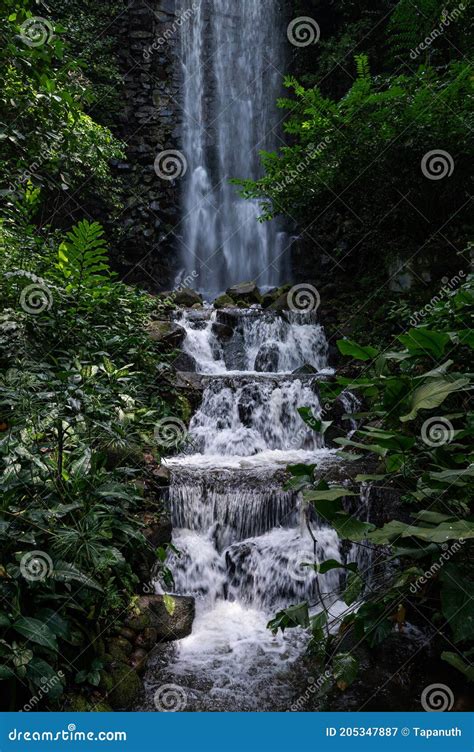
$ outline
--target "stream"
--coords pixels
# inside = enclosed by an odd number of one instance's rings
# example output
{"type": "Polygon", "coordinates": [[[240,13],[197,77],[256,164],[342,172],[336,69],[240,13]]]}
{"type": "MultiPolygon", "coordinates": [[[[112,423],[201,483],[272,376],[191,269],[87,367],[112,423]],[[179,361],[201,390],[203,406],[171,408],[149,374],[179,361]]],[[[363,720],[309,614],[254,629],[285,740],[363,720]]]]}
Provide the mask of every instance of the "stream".
{"type": "MultiPolygon", "coordinates": [[[[273,637],[266,625],[279,609],[306,599],[320,611],[315,572],[301,563],[347,558],[335,531],[315,518],[312,529],[317,540],[316,551],[303,519],[300,494],[283,488],[287,464],[313,463],[321,474],[340,461],[333,450],[325,448],[323,438],[302,421],[296,408],[310,406],[315,416],[321,415],[317,383],[331,372],[327,360],[327,341],[313,314],[268,314],[257,307],[220,313],[232,326],[232,335],[224,340],[215,334],[217,314],[208,309],[183,313],[178,323],[187,331],[183,349],[194,358],[199,373],[208,375],[201,405],[190,422],[188,451],[165,462],[171,473],[170,499],[173,527],[173,543],[180,553],[168,562],[174,574],[176,593],[196,598],[196,616],[191,635],[156,652],[145,675],[149,710],[156,690],[163,684],[177,685],[185,693],[187,711],[287,710],[307,686],[308,678],[298,667],[309,636],[299,628],[273,637]],[[275,370],[260,371],[263,363],[275,370]],[[299,369],[315,373],[294,374],[299,369]]],[[[341,582],[340,569],[318,577],[326,608],[335,616],[346,608],[338,599],[341,582]]]]}

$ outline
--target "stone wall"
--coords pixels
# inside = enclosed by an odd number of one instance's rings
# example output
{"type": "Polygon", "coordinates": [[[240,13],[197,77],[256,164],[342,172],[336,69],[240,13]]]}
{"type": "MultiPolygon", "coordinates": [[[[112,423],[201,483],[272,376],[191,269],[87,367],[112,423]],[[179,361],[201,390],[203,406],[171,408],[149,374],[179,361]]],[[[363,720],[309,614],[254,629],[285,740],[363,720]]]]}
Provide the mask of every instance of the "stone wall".
{"type": "Polygon", "coordinates": [[[169,288],[174,277],[177,252],[177,242],[174,232],[179,220],[180,180],[165,180],[158,175],[154,166],[157,155],[166,150],[179,150],[181,113],[179,104],[180,70],[178,59],[180,39],[176,11],[176,0],[125,0],[125,9],[119,23],[119,33],[121,42],[120,65],[124,80],[124,104],[116,132],[127,144],[126,160],[116,163],[115,168],[123,180],[125,193],[125,209],[120,218],[119,268],[126,282],[138,284],[153,291],[169,288]]]}

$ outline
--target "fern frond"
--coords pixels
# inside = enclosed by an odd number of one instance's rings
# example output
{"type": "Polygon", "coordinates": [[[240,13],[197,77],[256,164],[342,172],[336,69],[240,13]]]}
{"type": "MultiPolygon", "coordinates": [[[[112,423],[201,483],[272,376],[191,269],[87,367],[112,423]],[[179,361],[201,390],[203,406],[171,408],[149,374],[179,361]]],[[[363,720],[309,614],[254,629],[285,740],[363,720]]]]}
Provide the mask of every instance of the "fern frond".
{"type": "Polygon", "coordinates": [[[91,223],[87,220],[82,220],[67,233],[65,241],[60,245],[58,253],[58,267],[66,278],[71,287],[94,287],[101,284],[111,276],[102,226],[96,222],[91,223]]]}

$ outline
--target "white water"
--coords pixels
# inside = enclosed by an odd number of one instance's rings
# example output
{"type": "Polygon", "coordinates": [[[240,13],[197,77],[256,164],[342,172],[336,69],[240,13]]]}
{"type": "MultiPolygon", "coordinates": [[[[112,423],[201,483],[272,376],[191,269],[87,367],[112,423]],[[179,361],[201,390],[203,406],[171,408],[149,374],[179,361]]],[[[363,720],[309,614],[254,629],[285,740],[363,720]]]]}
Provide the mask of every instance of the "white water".
{"type": "Polygon", "coordinates": [[[328,347],[323,328],[318,323],[314,314],[296,314],[286,313],[285,317],[263,312],[257,308],[239,312],[233,310],[225,314],[209,310],[203,312],[182,312],[177,323],[187,332],[182,349],[196,361],[198,373],[217,375],[221,374],[256,373],[284,373],[289,374],[305,365],[311,366],[320,373],[332,372],[327,363],[328,347]],[[228,339],[219,338],[217,332],[223,320],[232,330],[232,336],[228,339]]]}
{"type": "MultiPolygon", "coordinates": [[[[174,574],[176,592],[196,597],[196,618],[191,635],[175,644],[174,653],[158,668],[150,669],[146,678],[150,693],[164,682],[178,684],[185,690],[189,710],[284,710],[290,706],[295,693],[291,678],[308,639],[304,630],[296,629],[273,637],[266,625],[280,608],[307,600],[317,612],[321,607],[320,594],[326,606],[338,612],[338,596],[343,575],[337,568],[316,579],[315,570],[307,566],[328,559],[343,560],[344,554],[335,531],[313,518],[311,523],[316,545],[307,529],[300,494],[283,488],[287,464],[314,463],[321,474],[337,460],[333,450],[324,449],[322,437],[307,427],[297,412],[297,407],[310,406],[315,416],[321,415],[315,376],[290,378],[286,373],[255,375],[243,370],[236,375],[228,371],[208,378],[200,409],[195,414],[189,427],[192,452],[166,461],[171,472],[170,501],[174,531],[173,542],[180,554],[171,556],[168,563],[174,574]]],[[[251,366],[258,344],[255,340],[259,326],[271,332],[276,344],[292,364],[300,359],[301,323],[282,322],[278,316],[254,312],[251,318],[242,312],[235,322],[244,363],[251,366]]],[[[220,361],[216,348],[208,345],[215,318],[199,322],[196,331],[190,323],[187,344],[193,351],[199,370],[220,361]]],[[[325,332],[315,323],[304,323],[306,341],[317,341],[321,366],[327,366],[325,332]]]]}
{"type": "Polygon", "coordinates": [[[183,151],[188,164],[183,201],[182,263],[186,274],[195,273],[196,287],[209,297],[214,297],[227,287],[245,279],[258,281],[261,287],[279,285],[286,275],[286,237],[278,221],[263,223],[256,221],[261,212],[258,202],[240,198],[237,187],[228,182],[234,178],[257,178],[261,174],[259,150],[273,151],[278,144],[277,127],[281,117],[275,103],[282,89],[284,67],[285,30],[278,4],[273,0],[183,0],[179,0],[178,12],[189,18],[181,24],[181,61],[183,84],[183,151]]]}

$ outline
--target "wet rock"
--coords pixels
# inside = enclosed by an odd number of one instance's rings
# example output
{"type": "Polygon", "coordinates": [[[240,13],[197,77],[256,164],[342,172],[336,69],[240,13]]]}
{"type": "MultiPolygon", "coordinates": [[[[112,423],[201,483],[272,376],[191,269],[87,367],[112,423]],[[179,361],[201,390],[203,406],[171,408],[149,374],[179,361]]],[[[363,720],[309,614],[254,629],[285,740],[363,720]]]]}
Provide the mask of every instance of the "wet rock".
{"type": "Polygon", "coordinates": [[[238,303],[242,303],[251,305],[254,304],[259,304],[261,300],[261,294],[255,282],[249,282],[247,283],[242,283],[229,288],[226,293],[231,299],[238,303]]]}
{"type": "Polygon", "coordinates": [[[188,372],[196,372],[197,368],[197,364],[195,359],[190,355],[184,352],[180,352],[173,362],[173,366],[177,371],[188,372]]]}
{"type": "Polygon", "coordinates": [[[254,384],[250,383],[242,388],[237,407],[240,420],[245,427],[250,428],[252,424],[253,415],[256,408],[260,403],[262,399],[258,384],[254,384]]]}
{"type": "Polygon", "coordinates": [[[155,515],[151,514],[145,514],[143,520],[146,525],[143,531],[143,534],[151,548],[155,549],[171,542],[172,532],[172,525],[170,519],[156,519],[155,515]]]}
{"type": "Polygon", "coordinates": [[[155,628],[151,627],[146,627],[143,631],[139,633],[136,639],[136,646],[146,651],[150,651],[154,648],[158,641],[158,632],[155,628]]]}
{"type": "Polygon", "coordinates": [[[191,633],[195,612],[195,601],[193,597],[172,595],[172,614],[167,609],[162,595],[147,595],[139,598],[136,604],[134,604],[130,614],[126,621],[126,626],[137,631],[141,631],[146,628],[151,627],[157,630],[157,641],[170,641],[184,638],[191,633]]]}
{"type": "Polygon", "coordinates": [[[223,294],[216,299],[213,304],[216,309],[232,307],[234,303],[233,299],[227,294],[223,294]]]}
{"type": "Polygon", "coordinates": [[[160,465],[152,471],[153,476],[157,478],[166,482],[168,482],[170,478],[170,473],[169,468],[163,465],[160,465]]]}
{"type": "Polygon", "coordinates": [[[254,367],[257,372],[270,372],[274,373],[278,371],[279,361],[279,349],[277,343],[268,343],[261,346],[256,357],[254,367]]]}
{"type": "Polygon", "coordinates": [[[263,308],[267,308],[273,303],[274,303],[281,293],[279,288],[275,288],[271,290],[262,295],[261,304],[263,308]]]}
{"type": "Polygon", "coordinates": [[[173,299],[176,305],[190,308],[197,304],[202,305],[203,301],[202,297],[195,291],[189,288],[184,288],[174,293],[173,294],[173,299]]]}
{"type": "Polygon", "coordinates": [[[134,650],[129,659],[129,663],[130,667],[134,669],[139,675],[145,671],[148,655],[147,651],[141,648],[138,648],[134,650]]]}
{"type": "Polygon", "coordinates": [[[234,332],[233,328],[225,324],[219,322],[215,322],[212,326],[212,331],[215,336],[220,340],[227,341],[232,337],[234,332]]]}
{"type": "Polygon", "coordinates": [[[293,375],[310,375],[315,374],[317,373],[317,369],[313,366],[310,364],[306,363],[293,371],[293,375]]]}
{"type": "Polygon", "coordinates": [[[166,321],[152,321],[149,325],[147,330],[151,339],[158,343],[178,348],[182,343],[186,335],[185,329],[172,322],[166,321]]]}

